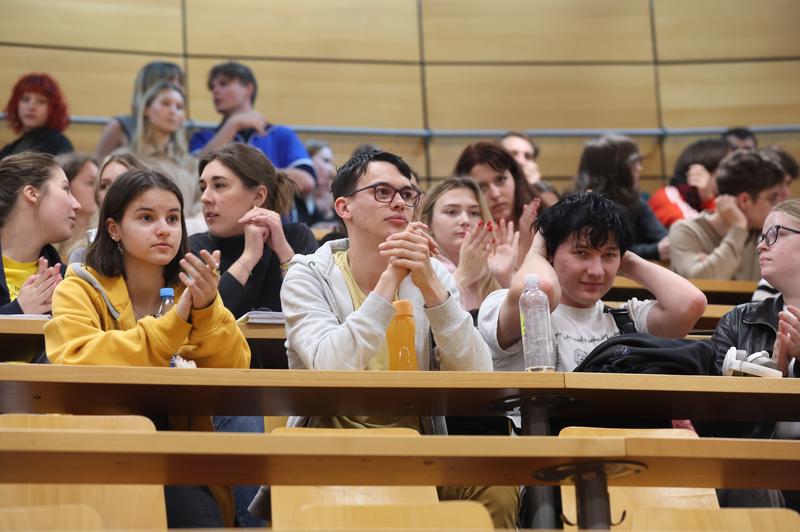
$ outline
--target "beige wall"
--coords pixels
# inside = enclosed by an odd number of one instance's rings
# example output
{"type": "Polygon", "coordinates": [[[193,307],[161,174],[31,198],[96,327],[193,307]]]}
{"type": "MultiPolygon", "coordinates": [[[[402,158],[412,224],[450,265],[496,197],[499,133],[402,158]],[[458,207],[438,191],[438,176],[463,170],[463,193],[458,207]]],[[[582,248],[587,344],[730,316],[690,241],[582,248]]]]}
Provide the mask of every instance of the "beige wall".
{"type": "MultiPolygon", "coordinates": [[[[187,69],[190,112],[194,120],[217,121],[205,84],[205,76],[211,65],[233,57],[251,65],[261,84],[256,107],[275,123],[372,128],[446,129],[673,128],[735,125],[800,124],[800,41],[796,33],[800,2],[791,0],[641,0],[209,0],[0,0],[0,95],[5,99],[18,76],[31,71],[48,71],[60,81],[74,115],[107,116],[127,112],[134,73],[147,62],[159,58],[175,61],[187,69]]],[[[421,174],[440,178],[448,175],[463,145],[476,139],[435,138],[426,146],[420,138],[327,135],[342,162],[356,144],[372,141],[404,155],[421,174]]],[[[568,185],[585,138],[542,138],[541,169],[560,186],[568,185]]],[[[681,149],[694,138],[674,136],[663,141],[648,137],[636,139],[646,159],[644,187],[658,187],[665,167],[668,172],[681,149]]],[[[92,151],[99,135],[99,126],[73,126],[66,131],[79,149],[92,151]]],[[[778,142],[800,156],[800,134],[762,135],[762,143],[778,142]]],[[[14,138],[5,124],[0,127],[0,143],[14,138]]]]}

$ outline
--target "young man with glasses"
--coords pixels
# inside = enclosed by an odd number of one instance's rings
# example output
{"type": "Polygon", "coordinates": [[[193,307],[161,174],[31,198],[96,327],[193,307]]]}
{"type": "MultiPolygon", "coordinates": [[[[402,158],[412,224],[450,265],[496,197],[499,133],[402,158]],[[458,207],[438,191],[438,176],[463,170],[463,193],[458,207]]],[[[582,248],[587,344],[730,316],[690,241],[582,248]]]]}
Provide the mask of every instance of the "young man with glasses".
{"type": "MultiPolygon", "coordinates": [[[[315,254],[294,257],[282,286],[281,299],[286,322],[289,368],[320,370],[388,370],[386,332],[395,312],[392,302],[398,299],[411,300],[413,308],[417,365],[420,370],[459,370],[492,371],[490,351],[474,326],[470,314],[460,307],[458,285],[445,267],[430,257],[437,247],[424,224],[410,221],[422,194],[412,183],[412,171],[400,157],[386,152],[373,151],[357,155],[340,168],[332,184],[335,210],[346,226],[348,238],[325,243],[315,254]]],[[[290,425],[347,428],[406,427],[428,434],[447,434],[443,419],[406,416],[338,416],[331,418],[290,418],[290,425]]],[[[511,528],[515,526],[518,495],[516,487],[493,487],[443,488],[441,498],[473,498],[485,503],[498,527],[511,528]]]]}
{"type": "Polygon", "coordinates": [[[783,197],[784,172],[772,157],[756,151],[739,150],[728,155],[720,165],[716,179],[719,195],[716,199],[716,212],[703,211],[697,218],[680,220],[671,227],[669,235],[670,241],[672,270],[687,278],[752,280],[757,281],[761,278],[756,250],[756,239],[769,212],[783,197]]]}

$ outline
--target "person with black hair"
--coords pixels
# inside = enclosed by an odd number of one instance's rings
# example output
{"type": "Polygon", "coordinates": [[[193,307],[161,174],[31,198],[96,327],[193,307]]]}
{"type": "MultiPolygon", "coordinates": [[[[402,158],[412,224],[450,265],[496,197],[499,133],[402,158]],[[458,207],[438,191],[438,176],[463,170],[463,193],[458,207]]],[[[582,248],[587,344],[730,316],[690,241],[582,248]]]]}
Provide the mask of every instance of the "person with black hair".
{"type": "Polygon", "coordinates": [[[670,184],[660,188],[652,194],[648,202],[655,215],[667,229],[680,219],[697,217],[702,210],[714,210],[717,193],[716,174],[720,163],[731,150],[730,144],[721,139],[702,139],[687,146],[681,153],[676,162],[670,184]]]}
{"type": "Polygon", "coordinates": [[[781,201],[784,178],[784,171],[772,157],[751,150],[736,150],[722,161],[717,176],[717,187],[720,195],[716,198],[716,212],[704,211],[699,217],[677,221],[670,229],[670,239],[672,251],[671,264],[672,270],[685,277],[692,278],[749,280],[756,281],[761,277],[755,245],[758,233],[771,209],[781,201]]]}
{"type": "Polygon", "coordinates": [[[721,138],[730,144],[733,149],[745,149],[754,150],[758,148],[758,144],[756,136],[750,129],[740,126],[732,127],[726,130],[721,134],[721,138]]]}
{"type": "MultiPolygon", "coordinates": [[[[348,238],[327,242],[311,255],[294,255],[283,283],[281,298],[286,325],[289,368],[312,370],[388,370],[387,330],[395,313],[392,302],[398,299],[409,300],[413,308],[417,368],[422,371],[439,370],[491,371],[491,358],[488,348],[473,325],[472,316],[460,306],[459,289],[453,277],[442,264],[430,257],[438,248],[423,223],[411,221],[414,210],[419,204],[422,192],[412,184],[412,171],[401,157],[387,152],[369,151],[352,158],[340,168],[333,182],[334,208],[347,227],[348,238]]],[[[443,418],[351,416],[290,418],[289,425],[348,428],[407,427],[424,433],[447,434],[443,418]]],[[[442,498],[471,498],[485,503],[498,528],[514,528],[516,520],[518,492],[515,486],[494,487],[442,487],[442,498]]],[[[263,490],[252,508],[261,510],[266,502],[263,490]]]]}
{"type": "Polygon", "coordinates": [[[643,159],[635,143],[628,137],[617,134],[606,134],[586,142],[580,160],[578,173],[575,179],[575,191],[580,192],[591,190],[605,195],[627,210],[632,222],[633,240],[630,245],[633,252],[645,259],[669,261],[670,250],[667,230],[658,220],[650,207],[641,196],[639,184],[643,159]]]}
{"type": "Polygon", "coordinates": [[[664,268],[641,258],[629,250],[632,240],[630,223],[621,206],[597,192],[586,192],[566,197],[539,216],[535,241],[522,266],[515,275],[510,289],[496,291],[489,295],[481,306],[478,321],[479,330],[492,351],[494,370],[524,370],[519,307],[519,298],[524,289],[524,276],[533,272],[539,276],[540,288],[549,296],[551,320],[557,357],[556,371],[573,371],[598,344],[620,333],[617,323],[602,301],[617,275],[625,276],[641,284],[655,295],[655,300],[641,301],[634,298],[623,304],[637,331],[670,338],[681,338],[688,333],[705,310],[706,299],[702,292],[689,282],[664,268]]]}
{"type": "Polygon", "coordinates": [[[256,147],[266,155],[275,167],[287,174],[297,186],[299,195],[304,196],[312,192],[316,184],[313,164],[302,142],[294,131],[286,126],[270,124],[263,115],[254,108],[258,85],[252,70],[243,64],[231,61],[213,66],[207,78],[207,86],[212,95],[215,109],[224,117],[218,128],[200,130],[191,137],[189,147],[192,154],[198,156],[214,151],[230,142],[240,142],[256,147]]]}

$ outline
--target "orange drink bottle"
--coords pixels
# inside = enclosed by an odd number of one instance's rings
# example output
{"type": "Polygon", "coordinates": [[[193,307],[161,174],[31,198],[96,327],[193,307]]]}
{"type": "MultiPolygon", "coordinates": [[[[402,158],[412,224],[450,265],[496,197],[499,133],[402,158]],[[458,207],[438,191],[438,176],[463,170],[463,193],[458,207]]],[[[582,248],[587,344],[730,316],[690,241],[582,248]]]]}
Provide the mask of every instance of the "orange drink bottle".
{"type": "Polygon", "coordinates": [[[398,300],[393,302],[396,312],[387,330],[388,364],[390,370],[417,370],[418,368],[415,345],[415,328],[411,300],[398,300]]]}

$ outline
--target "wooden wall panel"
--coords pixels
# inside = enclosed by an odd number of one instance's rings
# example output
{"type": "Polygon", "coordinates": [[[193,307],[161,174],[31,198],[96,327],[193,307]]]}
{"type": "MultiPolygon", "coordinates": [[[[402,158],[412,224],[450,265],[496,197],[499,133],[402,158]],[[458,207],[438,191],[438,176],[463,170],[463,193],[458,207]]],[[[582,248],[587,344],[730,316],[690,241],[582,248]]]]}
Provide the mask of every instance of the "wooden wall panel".
{"type": "Polygon", "coordinates": [[[19,77],[30,72],[48,72],[57,80],[68,103],[69,112],[74,115],[97,116],[107,117],[130,112],[130,102],[135,75],[142,66],[159,57],[142,55],[27,48],[8,46],[0,46],[0,96],[4,105],[19,77]]]}
{"type": "Polygon", "coordinates": [[[427,66],[426,71],[430,127],[446,129],[482,129],[585,128],[640,128],[657,127],[656,107],[653,70],[647,66],[427,66]]]}
{"type": "Polygon", "coordinates": [[[800,57],[800,41],[797,37],[797,25],[800,18],[800,3],[796,0],[655,0],[655,18],[659,60],[684,60],[733,59],[775,57],[800,57]]]}
{"type": "Polygon", "coordinates": [[[713,64],[669,65],[660,66],[661,96],[664,124],[668,127],[689,127],[747,125],[800,124],[800,61],[779,61],[713,64]]]}
{"type": "Polygon", "coordinates": [[[483,0],[423,0],[422,7],[426,61],[535,61],[652,60],[652,51],[648,2],[640,0],[618,0],[611,2],[599,2],[594,0],[497,0],[490,2],[483,0]]]}
{"type": "Polygon", "coordinates": [[[123,50],[129,50],[178,54],[182,53],[181,10],[181,0],[0,0],[0,33],[2,41],[25,44],[123,50]]]}
{"type": "MultiPolygon", "coordinates": [[[[245,60],[260,83],[256,108],[276,123],[369,127],[422,128],[420,69],[415,66],[359,64],[301,63],[245,60]]],[[[217,61],[202,59],[189,59],[189,98],[194,119],[215,121],[219,119],[206,86],[206,74],[217,61]]]]}
{"type": "Polygon", "coordinates": [[[187,19],[188,53],[245,57],[249,56],[270,57],[401,60],[419,61],[417,9],[415,0],[338,0],[334,2],[326,0],[308,0],[301,2],[293,0],[225,0],[193,0],[187,3],[187,19]]]}

